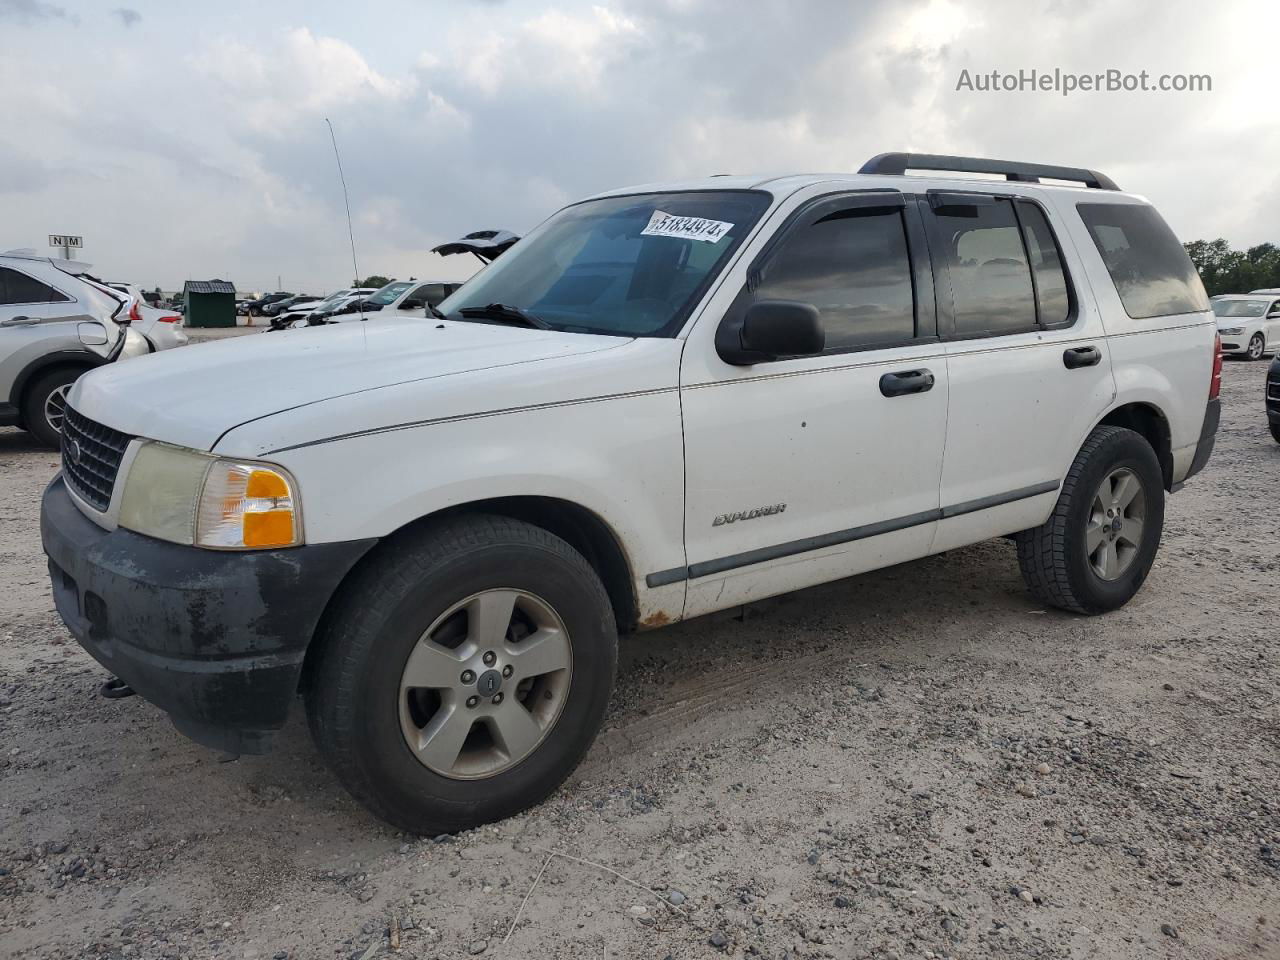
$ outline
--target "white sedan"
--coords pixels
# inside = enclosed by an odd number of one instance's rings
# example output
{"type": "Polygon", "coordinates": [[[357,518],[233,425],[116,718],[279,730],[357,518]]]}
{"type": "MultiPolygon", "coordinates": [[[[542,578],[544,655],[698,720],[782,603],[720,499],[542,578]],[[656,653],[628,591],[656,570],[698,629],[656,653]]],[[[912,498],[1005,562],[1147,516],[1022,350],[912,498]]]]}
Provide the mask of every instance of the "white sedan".
{"type": "Polygon", "coordinates": [[[123,282],[107,282],[109,286],[129,296],[130,300],[127,310],[131,328],[142,335],[150,345],[153,351],[158,351],[186,345],[188,338],[183,328],[182,316],[173,310],[162,310],[149,305],[140,289],[134,284],[123,282]]]}
{"type": "Polygon", "coordinates": [[[1262,296],[1252,295],[1224,295],[1213,298],[1211,305],[1216,316],[1224,354],[1241,354],[1252,360],[1259,360],[1266,354],[1273,354],[1280,343],[1280,298],[1273,294],[1262,296]]]}

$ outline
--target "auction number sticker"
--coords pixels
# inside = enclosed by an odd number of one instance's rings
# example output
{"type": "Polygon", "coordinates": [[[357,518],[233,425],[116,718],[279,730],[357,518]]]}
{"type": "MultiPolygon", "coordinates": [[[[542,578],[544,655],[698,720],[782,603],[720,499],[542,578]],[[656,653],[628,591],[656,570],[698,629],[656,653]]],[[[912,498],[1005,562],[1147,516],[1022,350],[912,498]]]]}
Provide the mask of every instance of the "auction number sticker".
{"type": "Polygon", "coordinates": [[[671,215],[660,210],[655,210],[645,228],[641,231],[641,235],[679,238],[714,243],[718,242],[733,228],[734,224],[727,222],[696,217],[671,215]]]}

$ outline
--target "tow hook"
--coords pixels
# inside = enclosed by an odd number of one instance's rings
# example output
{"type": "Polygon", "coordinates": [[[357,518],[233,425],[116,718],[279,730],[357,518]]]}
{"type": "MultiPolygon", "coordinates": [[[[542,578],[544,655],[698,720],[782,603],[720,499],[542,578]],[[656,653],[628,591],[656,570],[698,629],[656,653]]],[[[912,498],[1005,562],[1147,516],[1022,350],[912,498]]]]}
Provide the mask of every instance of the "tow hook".
{"type": "Polygon", "coordinates": [[[136,691],[121,679],[113,676],[99,686],[98,691],[100,696],[109,699],[121,699],[136,695],[136,691]]]}

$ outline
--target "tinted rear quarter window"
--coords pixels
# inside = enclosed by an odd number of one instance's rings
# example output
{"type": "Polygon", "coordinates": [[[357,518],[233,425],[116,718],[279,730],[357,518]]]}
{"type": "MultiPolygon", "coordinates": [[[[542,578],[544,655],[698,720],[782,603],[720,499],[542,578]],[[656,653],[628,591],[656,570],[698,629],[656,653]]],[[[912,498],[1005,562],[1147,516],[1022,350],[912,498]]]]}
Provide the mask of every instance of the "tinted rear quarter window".
{"type": "Polygon", "coordinates": [[[1131,318],[1139,319],[1209,310],[1208,299],[1199,276],[1180,242],[1154,208],[1145,204],[1079,203],[1077,208],[1111,276],[1126,312],[1131,318]]]}

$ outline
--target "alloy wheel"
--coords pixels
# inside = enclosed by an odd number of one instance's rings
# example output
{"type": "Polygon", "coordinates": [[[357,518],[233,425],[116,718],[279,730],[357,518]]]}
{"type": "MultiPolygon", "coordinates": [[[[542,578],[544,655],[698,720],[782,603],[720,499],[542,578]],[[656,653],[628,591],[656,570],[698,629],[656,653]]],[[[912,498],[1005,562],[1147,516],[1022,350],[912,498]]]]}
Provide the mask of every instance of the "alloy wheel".
{"type": "Polygon", "coordinates": [[[1249,359],[1254,360],[1261,359],[1265,350],[1265,345],[1261,336],[1255,334],[1248,344],[1247,353],[1249,359]]]}
{"type": "Polygon", "coordinates": [[[44,416],[50,427],[57,433],[61,434],[67,403],[67,397],[72,384],[66,384],[57,387],[47,396],[44,406],[44,416]]]}
{"type": "Polygon", "coordinates": [[[422,634],[405,662],[399,690],[399,718],[406,745],[419,761],[435,773],[455,779],[479,779],[495,776],[521,762],[540,745],[557,721],[567,699],[572,676],[572,651],[567,630],[554,608],[536,596],[516,589],[486,589],[453,605],[422,634]]]}
{"type": "Polygon", "coordinates": [[[1142,483],[1135,472],[1128,468],[1119,468],[1108,473],[1095,492],[1085,533],[1087,557],[1093,571],[1101,580],[1112,581],[1123,575],[1134,562],[1142,546],[1146,515],[1146,495],[1142,483]]]}

